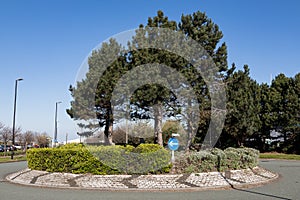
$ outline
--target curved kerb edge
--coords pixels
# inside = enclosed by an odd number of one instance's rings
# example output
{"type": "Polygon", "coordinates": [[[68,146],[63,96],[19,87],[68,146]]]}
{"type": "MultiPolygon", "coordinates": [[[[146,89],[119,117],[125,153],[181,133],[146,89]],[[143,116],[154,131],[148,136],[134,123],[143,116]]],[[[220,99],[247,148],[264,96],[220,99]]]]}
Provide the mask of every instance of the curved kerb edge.
{"type": "Polygon", "coordinates": [[[8,175],[5,179],[11,183],[28,186],[48,188],[65,189],[109,191],[149,191],[166,192],[170,191],[175,192],[213,190],[220,190],[237,189],[257,187],[276,181],[280,177],[278,173],[275,173],[260,167],[256,167],[252,169],[238,170],[231,170],[230,172],[232,176],[229,178],[225,178],[225,173],[223,172],[194,173],[190,174],[175,174],[153,175],[101,175],[81,174],[59,173],[52,173],[41,171],[27,169],[8,175]],[[262,172],[259,174],[254,171],[262,172]],[[251,179],[247,182],[246,178],[251,179]]]}

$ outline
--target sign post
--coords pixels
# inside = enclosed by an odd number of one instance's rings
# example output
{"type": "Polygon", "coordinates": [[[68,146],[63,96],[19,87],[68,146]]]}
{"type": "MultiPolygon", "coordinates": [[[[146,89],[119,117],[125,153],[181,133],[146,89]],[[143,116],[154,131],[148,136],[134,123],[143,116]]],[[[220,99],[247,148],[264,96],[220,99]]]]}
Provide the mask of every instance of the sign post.
{"type": "Polygon", "coordinates": [[[179,143],[178,139],[176,139],[173,135],[172,133],[172,137],[168,140],[168,146],[169,148],[172,152],[171,162],[173,163],[175,162],[175,158],[174,151],[178,149],[179,147],[179,143]]]}

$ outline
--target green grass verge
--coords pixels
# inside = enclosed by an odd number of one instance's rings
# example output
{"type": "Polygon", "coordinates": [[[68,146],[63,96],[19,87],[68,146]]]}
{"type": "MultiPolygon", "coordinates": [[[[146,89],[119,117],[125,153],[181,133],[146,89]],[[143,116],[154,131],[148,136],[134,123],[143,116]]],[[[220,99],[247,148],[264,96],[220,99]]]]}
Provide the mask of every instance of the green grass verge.
{"type": "Polygon", "coordinates": [[[10,155],[6,156],[1,156],[0,159],[0,163],[12,162],[19,161],[26,161],[26,155],[18,155],[14,156],[14,160],[13,158],[12,160],[10,155]]]}
{"type": "Polygon", "coordinates": [[[300,160],[300,155],[293,154],[289,154],[275,153],[261,153],[260,156],[261,159],[280,159],[295,160],[300,160]]]}

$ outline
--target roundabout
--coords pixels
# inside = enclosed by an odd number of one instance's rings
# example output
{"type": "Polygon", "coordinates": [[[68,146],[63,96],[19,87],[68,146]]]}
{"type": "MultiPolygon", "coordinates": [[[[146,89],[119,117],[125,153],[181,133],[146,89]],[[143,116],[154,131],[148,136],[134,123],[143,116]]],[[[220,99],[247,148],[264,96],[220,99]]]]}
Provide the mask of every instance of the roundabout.
{"type": "Polygon", "coordinates": [[[145,190],[164,191],[200,190],[222,189],[241,188],[257,186],[268,183],[277,179],[279,175],[261,167],[254,167],[253,169],[235,170],[224,172],[193,173],[189,174],[172,174],[150,175],[100,175],[82,174],[60,173],[42,171],[26,169],[16,172],[5,177],[10,182],[24,185],[44,187],[79,189],[110,190],[118,191],[134,190],[141,191],[145,190]]]}
{"type": "Polygon", "coordinates": [[[109,189],[81,189],[78,187],[58,187],[53,184],[52,186],[38,186],[36,184],[20,184],[9,181],[5,178],[21,171],[27,167],[27,162],[22,162],[6,163],[0,164],[0,196],[12,199],[26,199],[37,200],[41,199],[45,200],[62,199],[82,200],[83,199],[99,199],[108,200],[116,199],[121,200],[129,199],[133,200],[148,199],[156,199],[167,200],[172,199],[177,200],[187,199],[191,200],[208,199],[247,199],[251,200],[264,199],[268,200],[279,199],[284,200],[299,199],[300,193],[299,189],[300,179],[299,169],[300,165],[300,161],[278,160],[260,160],[259,166],[263,168],[279,174],[279,178],[273,181],[265,182],[266,184],[243,185],[233,187],[229,186],[217,189],[211,188],[193,190],[189,189],[150,190],[142,189],[109,189]]]}

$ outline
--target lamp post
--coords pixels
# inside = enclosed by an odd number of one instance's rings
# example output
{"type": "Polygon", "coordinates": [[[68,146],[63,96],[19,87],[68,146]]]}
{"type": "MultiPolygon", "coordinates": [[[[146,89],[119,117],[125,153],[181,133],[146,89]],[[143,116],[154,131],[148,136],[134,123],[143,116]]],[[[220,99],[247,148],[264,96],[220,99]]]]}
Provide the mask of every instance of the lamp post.
{"type": "Polygon", "coordinates": [[[54,142],[53,146],[56,147],[57,139],[57,114],[58,104],[63,103],[60,101],[58,102],[56,102],[55,111],[55,127],[54,138],[54,142]]]}
{"type": "Polygon", "coordinates": [[[12,134],[12,149],[11,158],[12,160],[14,156],[14,152],[15,138],[15,124],[16,110],[17,94],[17,89],[18,81],[22,81],[24,79],[20,78],[18,79],[16,79],[15,82],[15,90],[14,105],[13,121],[12,134]]]}

